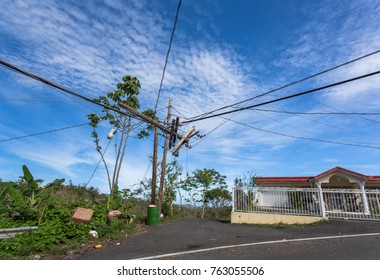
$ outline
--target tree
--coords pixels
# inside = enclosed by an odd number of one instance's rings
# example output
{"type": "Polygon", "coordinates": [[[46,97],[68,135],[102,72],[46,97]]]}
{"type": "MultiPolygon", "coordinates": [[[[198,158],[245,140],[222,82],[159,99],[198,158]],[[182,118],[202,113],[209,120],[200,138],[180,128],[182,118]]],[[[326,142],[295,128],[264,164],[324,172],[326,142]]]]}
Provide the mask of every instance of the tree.
{"type": "Polygon", "coordinates": [[[177,161],[174,161],[166,165],[165,176],[164,189],[163,202],[162,209],[164,214],[168,214],[173,215],[173,203],[176,198],[175,188],[178,192],[180,196],[180,204],[182,208],[182,195],[179,189],[180,185],[181,185],[181,181],[180,176],[181,178],[183,168],[182,167],[177,161]]]}
{"type": "MultiPolygon", "coordinates": [[[[175,190],[177,190],[180,196],[180,200],[182,201],[182,196],[179,189],[181,186],[181,178],[183,167],[176,161],[171,162],[166,165],[165,174],[163,197],[163,203],[161,211],[162,211],[164,215],[173,215],[173,203],[176,198],[175,190]]],[[[140,185],[142,189],[146,190],[150,189],[152,184],[152,180],[153,179],[150,178],[140,181],[140,185]]],[[[156,181],[160,184],[160,178],[161,170],[162,166],[160,161],[157,166],[157,176],[156,181]]],[[[152,161],[152,158],[149,159],[152,161]]]]}
{"type": "Polygon", "coordinates": [[[256,174],[251,171],[250,171],[239,177],[235,178],[234,183],[235,187],[239,188],[234,190],[234,199],[235,207],[242,208],[246,208],[249,206],[247,205],[252,205],[253,201],[256,201],[258,193],[256,188],[257,186],[255,182],[256,174]],[[244,189],[247,188],[249,189],[244,189]]]}
{"type": "MultiPolygon", "coordinates": [[[[90,124],[93,128],[92,136],[97,150],[100,155],[106,170],[110,193],[109,199],[111,203],[114,196],[114,192],[118,183],[120,172],[129,138],[131,132],[141,126],[143,122],[134,120],[132,117],[112,111],[104,107],[101,114],[90,114],[86,116],[90,120],[90,124]],[[105,160],[97,131],[99,124],[104,121],[109,123],[114,128],[114,132],[119,131],[120,135],[117,145],[116,157],[112,173],[112,179],[110,168],[105,160]]],[[[126,76],[123,79],[123,83],[118,83],[116,90],[107,94],[107,96],[101,96],[95,100],[100,103],[116,109],[120,108],[116,105],[121,102],[137,110],[141,108],[137,97],[141,86],[139,81],[136,77],[126,76]]],[[[141,113],[154,119],[156,118],[153,110],[149,109],[141,113]]],[[[139,138],[142,138],[149,135],[147,129],[144,129],[138,134],[139,138]]]]}
{"type": "Polygon", "coordinates": [[[193,195],[200,195],[201,199],[196,202],[202,202],[202,213],[201,217],[204,218],[205,214],[205,209],[207,200],[206,199],[206,192],[212,188],[210,187],[223,188],[227,187],[226,181],[225,183],[226,176],[221,175],[221,174],[213,169],[204,169],[200,170],[198,169],[192,172],[194,174],[187,178],[185,185],[189,187],[194,191],[193,195]]]}
{"type": "Polygon", "coordinates": [[[226,189],[227,188],[222,187],[218,187],[207,191],[205,194],[205,198],[207,202],[211,204],[212,208],[218,209],[229,205],[232,199],[231,192],[226,189]]]}
{"type": "Polygon", "coordinates": [[[223,187],[219,187],[207,191],[205,194],[205,198],[207,202],[211,204],[211,207],[215,210],[216,216],[216,218],[219,218],[219,215],[220,209],[229,205],[232,199],[232,197],[231,192],[226,189],[228,188],[223,187]]]}
{"type": "Polygon", "coordinates": [[[51,201],[52,187],[61,185],[64,181],[64,179],[58,179],[41,187],[42,180],[34,178],[26,165],[22,165],[23,174],[18,182],[0,182],[0,219],[2,215],[13,220],[37,220],[37,224],[39,225],[44,217],[45,211],[48,207],[51,201]]]}
{"type": "Polygon", "coordinates": [[[247,172],[243,175],[234,179],[234,183],[235,187],[254,187],[256,186],[255,182],[256,174],[251,171],[249,172],[247,172]]]}

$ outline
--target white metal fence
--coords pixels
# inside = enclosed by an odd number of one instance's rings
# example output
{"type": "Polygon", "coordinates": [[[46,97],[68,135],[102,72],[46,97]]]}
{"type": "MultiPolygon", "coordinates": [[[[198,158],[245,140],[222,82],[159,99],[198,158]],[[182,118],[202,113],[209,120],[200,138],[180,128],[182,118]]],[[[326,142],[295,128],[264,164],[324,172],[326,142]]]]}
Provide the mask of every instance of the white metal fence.
{"type": "Polygon", "coordinates": [[[360,189],[330,189],[322,189],[324,202],[325,203],[326,215],[331,218],[359,219],[380,219],[380,190],[365,190],[365,197],[360,189]]]}
{"type": "Polygon", "coordinates": [[[365,195],[358,189],[324,189],[320,190],[316,188],[300,188],[278,187],[237,187],[233,189],[233,211],[240,212],[250,212],[280,214],[295,215],[323,216],[324,209],[326,217],[333,218],[358,219],[380,219],[380,190],[366,190],[365,195]]]}
{"type": "Polygon", "coordinates": [[[320,209],[318,195],[319,197],[318,189],[310,188],[306,189],[281,187],[265,187],[243,188],[234,188],[234,211],[270,213],[306,215],[320,216],[320,209]]]}

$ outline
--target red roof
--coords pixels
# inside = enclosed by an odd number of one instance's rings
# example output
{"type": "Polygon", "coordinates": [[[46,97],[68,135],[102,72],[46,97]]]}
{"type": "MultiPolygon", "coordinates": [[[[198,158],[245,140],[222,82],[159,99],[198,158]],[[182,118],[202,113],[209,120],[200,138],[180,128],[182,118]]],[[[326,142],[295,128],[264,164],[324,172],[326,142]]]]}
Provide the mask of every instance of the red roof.
{"type": "Polygon", "coordinates": [[[320,174],[314,177],[317,179],[322,177],[330,173],[332,173],[338,171],[342,171],[344,173],[348,173],[352,174],[356,176],[367,178],[367,176],[350,170],[337,166],[320,174]]]}
{"type": "Polygon", "coordinates": [[[295,182],[308,182],[309,177],[257,177],[259,178],[255,178],[255,182],[259,182],[263,183],[270,182],[276,183],[295,182]]]}
{"type": "Polygon", "coordinates": [[[368,182],[380,182],[380,175],[369,176],[358,173],[341,167],[337,166],[313,177],[302,177],[298,176],[284,177],[259,177],[255,178],[255,182],[258,183],[306,183],[310,181],[308,180],[316,179],[320,178],[330,173],[337,172],[335,171],[340,171],[344,173],[348,173],[356,176],[361,177],[367,181],[368,182]]]}
{"type": "Polygon", "coordinates": [[[371,182],[380,182],[380,176],[368,176],[367,178],[369,179],[366,181],[371,182]]]}

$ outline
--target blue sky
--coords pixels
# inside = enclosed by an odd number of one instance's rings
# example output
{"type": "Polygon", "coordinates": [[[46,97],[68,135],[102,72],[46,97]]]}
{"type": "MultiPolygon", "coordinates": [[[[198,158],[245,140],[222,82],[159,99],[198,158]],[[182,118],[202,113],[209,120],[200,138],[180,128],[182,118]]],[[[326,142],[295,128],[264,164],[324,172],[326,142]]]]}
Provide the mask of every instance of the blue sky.
{"type": "MultiPolygon", "coordinates": [[[[174,114],[189,117],[240,101],[363,55],[380,49],[380,1],[217,1],[183,0],[158,107],[160,119],[164,119],[168,100],[173,99],[174,114]]],[[[111,1],[4,1],[0,2],[0,58],[26,70],[94,98],[113,90],[124,75],[138,76],[142,85],[140,100],[143,109],[154,108],[178,1],[111,1]]],[[[261,130],[300,137],[380,147],[380,116],[316,115],[290,115],[263,111],[247,110],[233,116],[233,120],[252,127],[228,121],[214,130],[224,119],[218,117],[181,127],[184,132],[193,124],[203,134],[208,134],[201,141],[194,139],[190,150],[182,149],[178,160],[187,172],[200,168],[213,168],[227,176],[229,182],[249,171],[261,176],[312,176],[338,165],[365,174],[380,175],[380,148],[364,148],[289,138],[261,130]]],[[[21,166],[25,163],[36,177],[49,181],[60,177],[77,184],[87,182],[99,160],[90,136],[92,130],[87,125],[75,128],[12,141],[0,142],[0,177],[4,181],[17,179],[21,174],[21,166]]],[[[87,103],[63,102],[12,101],[7,99],[20,99],[54,101],[73,101],[52,88],[0,67],[0,140],[86,123],[86,115],[100,109],[87,103]]],[[[310,112],[380,112],[379,75],[341,86],[261,107],[265,109],[310,112]]],[[[380,53],[361,61],[253,101],[247,105],[272,99],[375,71],[380,69],[380,53]]],[[[132,138],[128,147],[121,178],[121,188],[132,185],[151,173],[148,156],[152,154],[152,141],[148,139],[141,141],[132,138]]],[[[104,169],[101,165],[90,184],[105,192],[108,188],[104,169]]],[[[103,145],[110,127],[104,125],[100,131],[103,145]]],[[[107,151],[106,158],[110,163],[115,157],[114,146],[107,151]]]]}

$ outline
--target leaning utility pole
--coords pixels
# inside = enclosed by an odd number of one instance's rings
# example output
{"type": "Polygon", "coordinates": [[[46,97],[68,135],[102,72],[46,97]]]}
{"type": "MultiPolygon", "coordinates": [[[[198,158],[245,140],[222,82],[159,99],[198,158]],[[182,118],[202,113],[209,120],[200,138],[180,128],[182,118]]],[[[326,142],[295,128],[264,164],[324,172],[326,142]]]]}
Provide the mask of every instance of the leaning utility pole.
{"type": "Polygon", "coordinates": [[[189,140],[192,136],[198,135],[198,131],[196,131],[194,126],[183,136],[178,133],[178,129],[180,125],[180,121],[178,116],[175,120],[173,119],[170,126],[171,111],[172,105],[170,100],[169,102],[168,113],[166,126],[161,124],[157,121],[149,117],[144,115],[128,105],[118,101],[118,106],[128,111],[130,115],[137,117],[143,121],[152,125],[155,127],[154,148],[153,154],[152,177],[152,181],[151,204],[156,206],[156,195],[157,173],[157,160],[158,138],[158,129],[164,132],[165,136],[164,152],[163,156],[162,165],[159,194],[159,199],[158,203],[159,209],[162,205],[163,185],[164,184],[166,164],[167,150],[172,148],[175,145],[172,151],[173,156],[178,156],[179,151],[184,144],[190,149],[189,140]],[[179,140],[178,144],[176,144],[177,137],[179,140]]]}
{"type": "Polygon", "coordinates": [[[196,135],[199,132],[195,132],[195,126],[193,126],[181,139],[177,145],[173,148],[172,153],[174,156],[178,156],[179,149],[186,143],[189,139],[190,138],[196,135]]]}
{"type": "MultiPolygon", "coordinates": [[[[169,139],[170,135],[166,134],[165,135],[165,140],[164,144],[163,157],[161,165],[161,173],[160,182],[159,195],[158,206],[161,213],[163,198],[163,192],[165,177],[166,168],[167,152],[169,148],[169,139]]],[[[168,129],[170,129],[170,123],[172,106],[172,102],[173,101],[169,100],[167,118],[166,126],[167,124],[168,129]]]]}

